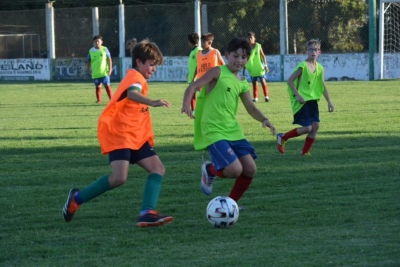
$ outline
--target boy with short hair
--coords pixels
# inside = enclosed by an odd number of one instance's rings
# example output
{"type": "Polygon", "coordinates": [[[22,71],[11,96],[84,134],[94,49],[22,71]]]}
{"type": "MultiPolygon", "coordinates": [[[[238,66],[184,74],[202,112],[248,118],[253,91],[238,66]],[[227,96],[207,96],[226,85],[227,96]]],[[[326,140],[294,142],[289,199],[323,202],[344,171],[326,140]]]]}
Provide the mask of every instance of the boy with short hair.
{"type": "MultiPolygon", "coordinates": [[[[195,75],[197,64],[197,55],[200,50],[203,50],[199,46],[199,37],[198,33],[194,32],[188,35],[188,43],[191,50],[188,61],[188,71],[187,80],[189,84],[193,82],[196,78],[195,75]]],[[[195,103],[195,97],[193,97],[191,103],[192,108],[194,111],[195,103]]]]}
{"type": "MultiPolygon", "coordinates": [[[[216,66],[224,65],[225,63],[223,57],[218,49],[211,47],[214,40],[214,35],[211,33],[206,33],[201,36],[201,42],[202,50],[197,52],[197,64],[196,69],[194,75],[196,80],[197,79],[201,78],[207,71],[216,66]]],[[[196,95],[194,94],[192,98],[191,103],[192,111],[194,111],[196,107],[196,95]]]]}
{"type": "Polygon", "coordinates": [[[253,89],[253,102],[258,102],[258,88],[257,81],[259,80],[262,86],[264,95],[265,102],[269,102],[268,87],[265,78],[265,73],[269,71],[268,65],[267,64],[266,57],[261,46],[261,44],[256,42],[255,32],[248,32],[247,38],[252,47],[252,50],[248,61],[245,66],[251,76],[253,89]]]}
{"type": "Polygon", "coordinates": [[[132,69],[128,70],[126,75],[120,83],[116,92],[100,116],[98,124],[98,138],[100,143],[102,154],[108,154],[112,171],[110,175],[105,175],[90,185],[81,190],[75,188],[71,189],[63,210],[63,215],[66,222],[70,222],[80,205],[108,191],[124,184],[128,178],[129,164],[136,164],[149,173],[145,186],[142,207],[136,225],[140,227],[159,226],[172,221],[174,217],[161,215],[155,210],[161,188],[161,184],[165,171],[165,167],[153,148],[154,144],[154,137],[149,110],[149,106],[156,107],[171,107],[170,103],[165,100],[154,100],[148,97],[148,85],[147,81],[156,70],[156,66],[163,63],[163,55],[155,43],[144,40],[136,45],[132,52],[132,69]]]}
{"type": "Polygon", "coordinates": [[[195,119],[194,126],[194,144],[195,150],[208,150],[211,157],[212,162],[203,162],[202,169],[201,188],[206,195],[211,195],[214,180],[216,176],[223,178],[235,178],[235,182],[229,196],[237,202],[249,187],[256,172],[257,167],[254,160],[257,156],[255,150],[245,137],[236,118],[240,99],[249,114],[256,120],[261,122],[261,126],[270,128],[271,132],[275,137],[275,128],[261,111],[254,104],[249,93],[248,82],[237,73],[245,66],[252,48],[246,39],[234,38],[227,44],[227,51],[225,55],[228,61],[228,65],[214,67],[203,75],[200,79],[189,85],[185,92],[181,112],[195,119]],[[195,117],[190,107],[190,100],[195,91],[200,91],[195,117]]]}
{"type": "Polygon", "coordinates": [[[135,38],[131,38],[133,39],[129,39],[126,43],[126,49],[129,55],[129,57],[132,57],[132,51],[134,47],[137,43],[137,39],[135,38]]]}
{"type": "Polygon", "coordinates": [[[188,71],[187,80],[189,84],[193,82],[195,78],[194,74],[195,74],[196,69],[197,65],[197,57],[198,51],[203,50],[199,46],[199,37],[198,33],[194,32],[188,35],[188,43],[191,50],[188,61],[188,71]]]}
{"type": "Polygon", "coordinates": [[[112,96],[112,90],[110,86],[110,78],[112,71],[112,61],[110,53],[107,47],[103,46],[103,37],[100,35],[95,35],[93,39],[94,46],[90,49],[87,58],[87,71],[91,76],[94,82],[96,90],[96,96],[97,100],[96,103],[102,103],[101,90],[101,84],[103,84],[105,88],[110,100],[112,96]]]}
{"type": "Polygon", "coordinates": [[[306,44],[307,59],[299,64],[297,66],[288,80],[288,90],[292,111],[294,115],[294,119],[293,124],[298,124],[302,127],[292,129],[292,130],[285,133],[277,133],[277,144],[279,152],[283,154],[285,150],[285,146],[288,139],[300,136],[300,135],[307,134],[307,136],[302,151],[302,156],[310,155],[310,150],[315,140],[320,124],[318,102],[323,94],[328,104],[328,111],[333,112],[334,108],[329,95],[324,78],[324,69],[322,65],[317,62],[318,56],[321,54],[320,49],[321,45],[319,40],[315,39],[311,39],[306,44]]]}

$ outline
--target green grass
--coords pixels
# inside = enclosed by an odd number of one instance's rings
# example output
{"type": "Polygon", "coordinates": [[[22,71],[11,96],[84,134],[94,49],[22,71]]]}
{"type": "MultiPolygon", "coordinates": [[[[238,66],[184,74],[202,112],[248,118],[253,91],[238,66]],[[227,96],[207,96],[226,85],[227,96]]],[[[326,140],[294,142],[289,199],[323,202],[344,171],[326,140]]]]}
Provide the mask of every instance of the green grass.
{"type": "MultiPolygon", "coordinates": [[[[328,113],[326,101],[322,99],[320,103],[321,127],[310,158],[299,156],[305,136],[289,140],[284,156],[278,153],[274,137],[240,107],[238,118],[247,137],[257,150],[258,172],[252,185],[240,202],[247,208],[241,214],[236,225],[230,229],[215,229],[205,219],[205,207],[213,196],[228,194],[233,184],[232,180],[217,180],[211,197],[204,196],[199,188],[200,168],[202,154],[193,150],[192,121],[179,112],[185,83],[150,83],[150,97],[167,99],[174,105],[170,108],[151,108],[156,139],[156,150],[167,169],[158,206],[160,212],[174,216],[176,221],[163,227],[147,229],[136,228],[135,223],[141,203],[146,173],[135,165],[131,167],[128,183],[103,195],[82,206],[71,223],[64,223],[61,211],[70,188],[74,186],[82,188],[110,171],[107,157],[101,155],[96,135],[97,119],[104,106],[95,104],[94,88],[91,83],[56,83],[0,84],[0,266],[242,266],[400,266],[400,90],[400,80],[368,82],[329,82],[328,86],[335,109],[335,113],[328,113]]],[[[271,103],[256,103],[281,133],[293,129],[292,117],[284,83],[269,83],[271,103]]]]}

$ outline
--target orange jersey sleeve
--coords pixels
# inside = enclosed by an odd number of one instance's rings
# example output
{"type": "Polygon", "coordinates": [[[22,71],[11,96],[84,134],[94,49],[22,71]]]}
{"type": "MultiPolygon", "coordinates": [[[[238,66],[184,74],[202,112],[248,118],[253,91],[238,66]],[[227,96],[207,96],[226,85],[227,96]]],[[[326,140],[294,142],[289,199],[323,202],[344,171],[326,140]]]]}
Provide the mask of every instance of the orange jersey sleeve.
{"type": "Polygon", "coordinates": [[[142,88],[141,93],[147,97],[148,91],[148,85],[146,80],[140,73],[133,69],[129,69],[126,75],[120,83],[115,93],[99,118],[98,125],[98,141],[99,139],[102,154],[107,154],[111,151],[126,148],[134,150],[138,150],[147,140],[154,147],[154,137],[149,109],[147,105],[135,102],[129,99],[127,95],[128,88],[135,84],[140,84],[142,88]]]}

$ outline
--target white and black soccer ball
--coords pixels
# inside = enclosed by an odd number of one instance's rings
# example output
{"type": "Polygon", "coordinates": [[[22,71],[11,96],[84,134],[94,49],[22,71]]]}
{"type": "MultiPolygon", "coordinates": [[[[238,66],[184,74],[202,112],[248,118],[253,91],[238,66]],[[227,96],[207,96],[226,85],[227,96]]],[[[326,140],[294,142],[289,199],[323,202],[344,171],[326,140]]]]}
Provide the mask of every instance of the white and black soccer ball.
{"type": "Polygon", "coordinates": [[[225,196],[218,196],[211,200],[207,206],[206,215],[209,222],[214,226],[220,228],[224,228],[229,227],[236,223],[239,217],[239,208],[236,202],[232,198],[225,196]]]}

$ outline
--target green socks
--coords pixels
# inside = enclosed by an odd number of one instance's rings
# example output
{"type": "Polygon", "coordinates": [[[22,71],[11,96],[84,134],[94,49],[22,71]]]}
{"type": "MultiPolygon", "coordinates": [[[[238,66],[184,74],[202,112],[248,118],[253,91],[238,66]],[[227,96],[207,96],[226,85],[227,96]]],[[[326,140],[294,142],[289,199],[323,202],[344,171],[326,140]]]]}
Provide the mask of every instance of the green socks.
{"type": "MultiPolygon", "coordinates": [[[[142,206],[142,210],[154,210],[156,207],[160,192],[161,188],[161,184],[163,177],[157,173],[153,173],[148,176],[145,186],[142,206]]],[[[90,185],[86,187],[80,191],[77,197],[80,203],[84,203],[89,201],[94,198],[112,189],[108,180],[108,175],[106,175],[101,177],[96,181],[90,185]]]]}
{"type": "Polygon", "coordinates": [[[82,203],[87,202],[92,199],[102,194],[111,189],[112,189],[108,180],[108,175],[106,175],[101,177],[96,181],[90,185],[86,187],[79,192],[79,199],[80,199],[82,203]]]}
{"type": "Polygon", "coordinates": [[[146,181],[144,193],[142,206],[141,210],[146,210],[151,209],[149,210],[154,210],[156,207],[160,192],[161,188],[162,176],[156,173],[152,173],[147,177],[147,181],[146,181]]]}

